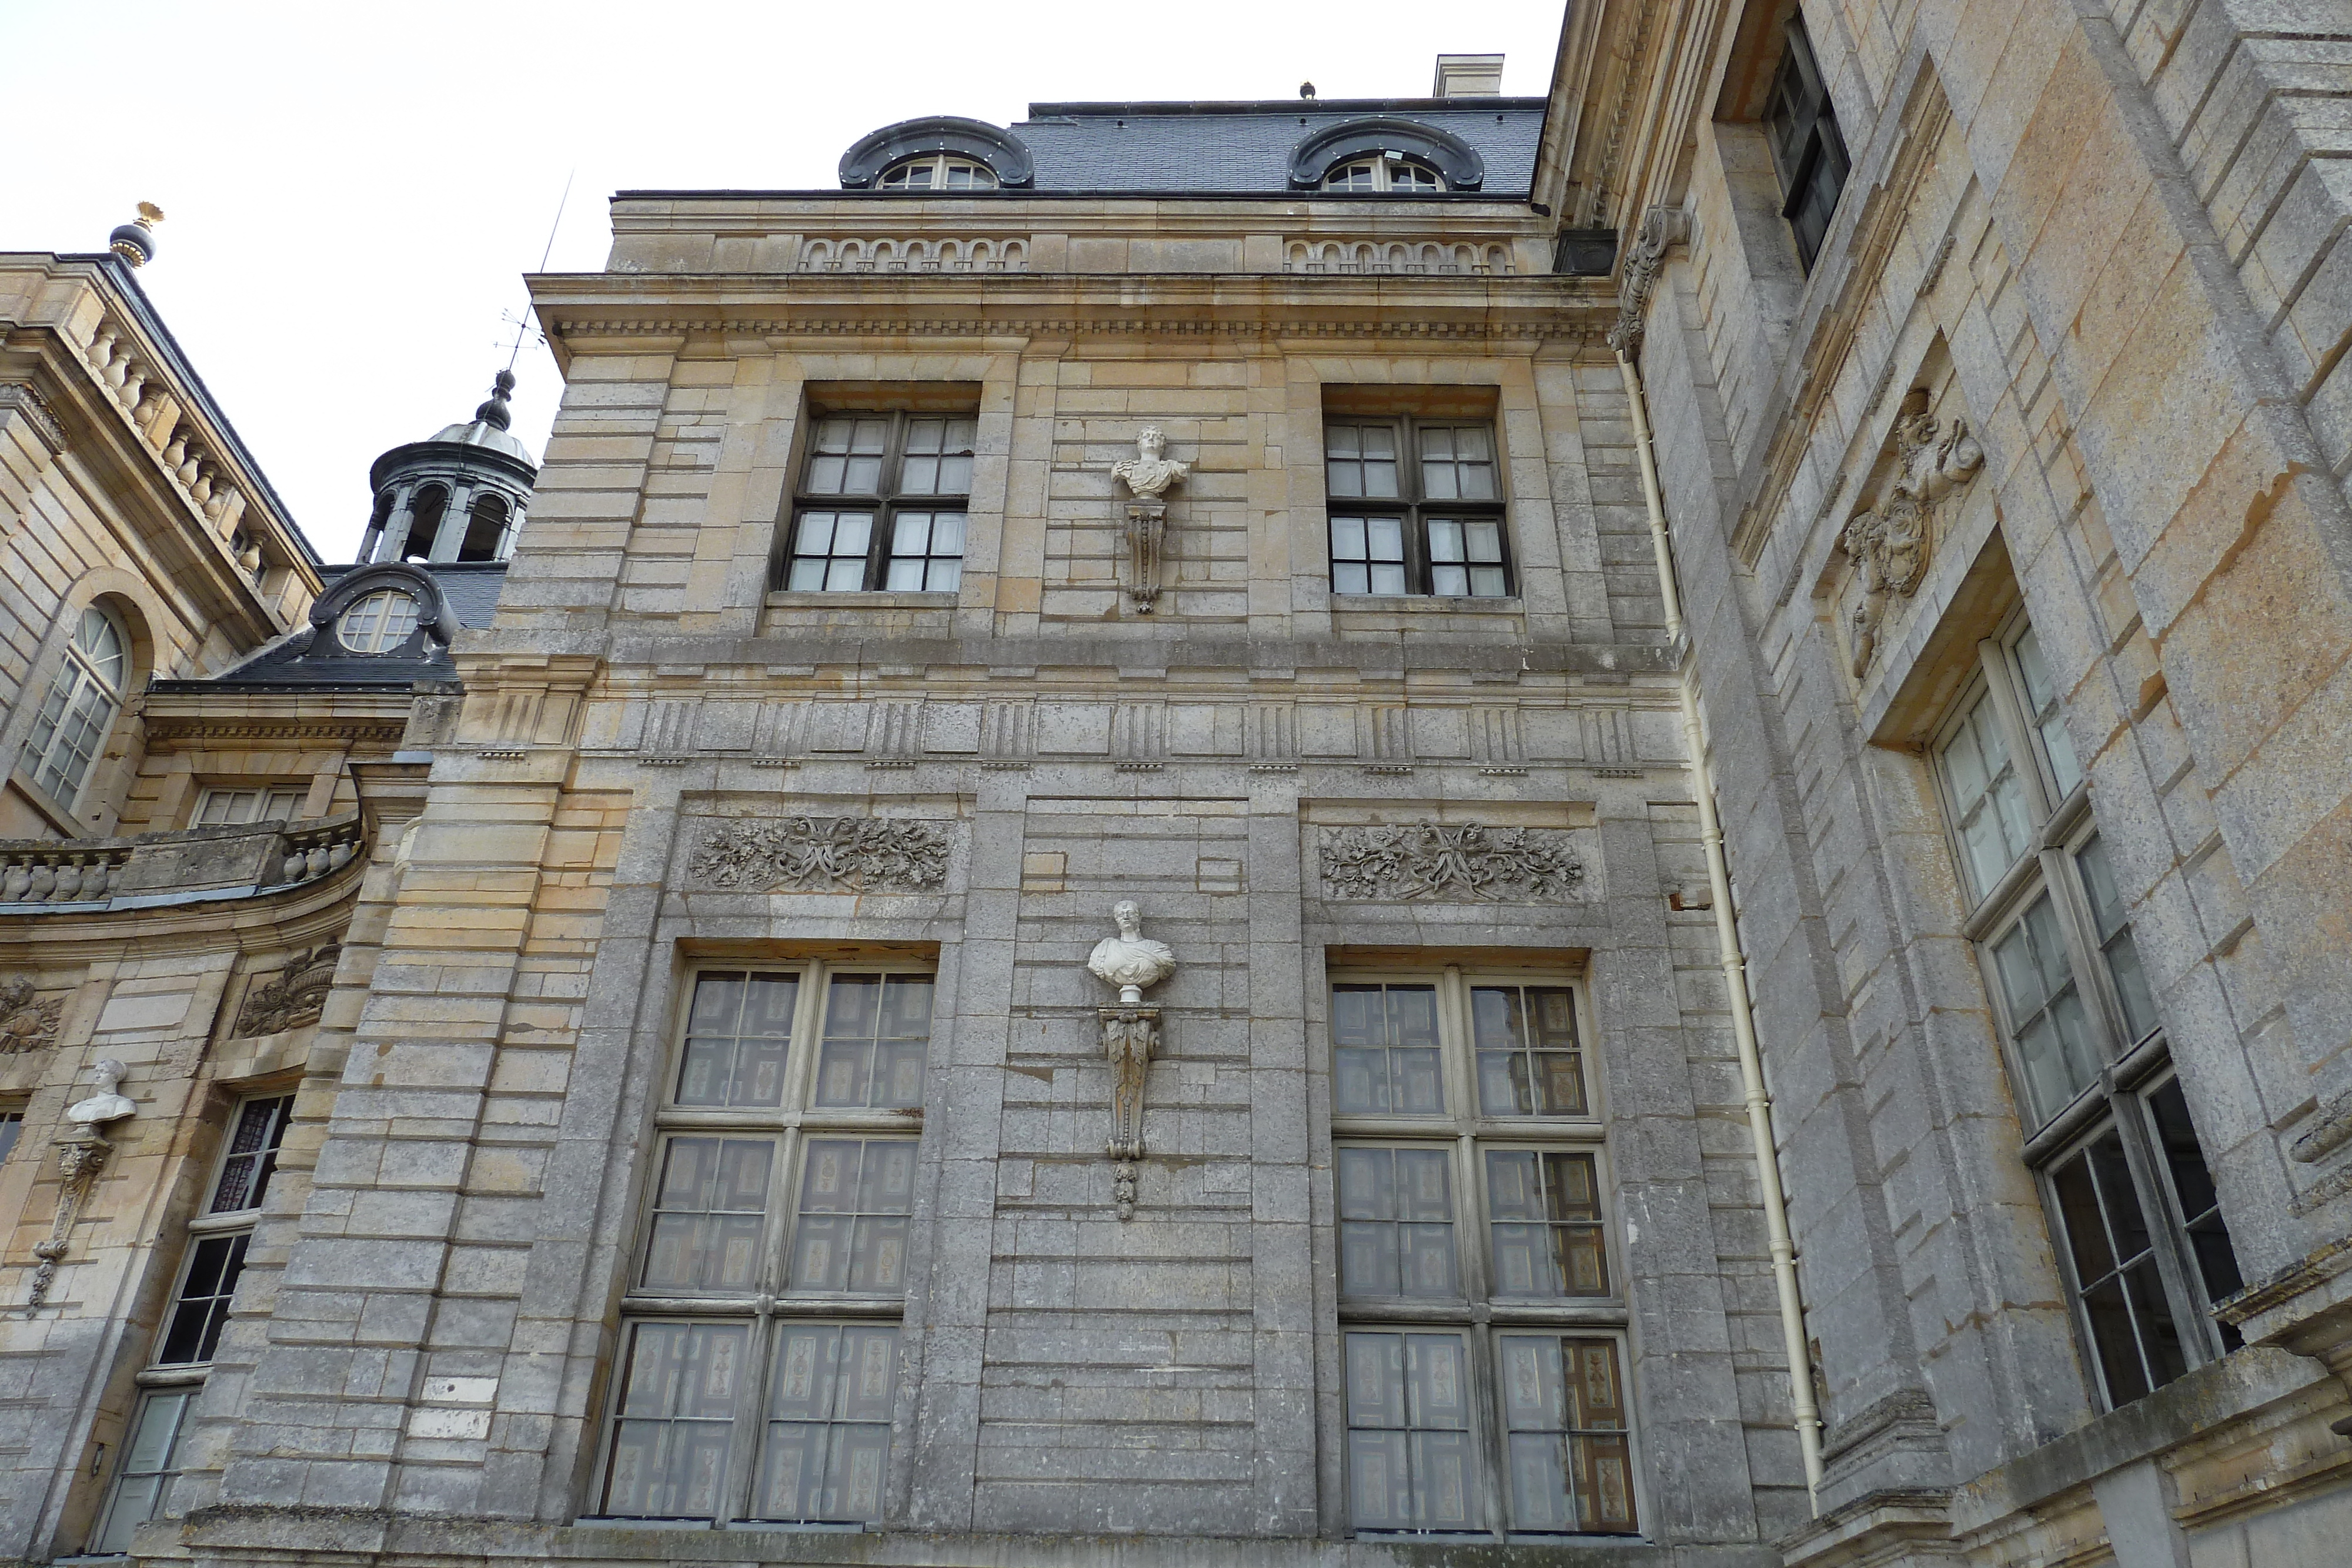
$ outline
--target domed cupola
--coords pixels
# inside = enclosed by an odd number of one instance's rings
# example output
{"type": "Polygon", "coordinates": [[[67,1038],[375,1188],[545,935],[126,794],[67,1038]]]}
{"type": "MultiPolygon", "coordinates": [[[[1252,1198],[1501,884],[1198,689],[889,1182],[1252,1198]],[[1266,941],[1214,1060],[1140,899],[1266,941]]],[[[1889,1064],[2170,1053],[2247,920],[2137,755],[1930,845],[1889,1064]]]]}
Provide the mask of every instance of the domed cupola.
{"type": "Polygon", "coordinates": [[[536,478],[537,465],[525,445],[509,433],[513,373],[499,371],[490,398],[477,408],[472,422],[448,425],[429,439],[397,446],[378,458],[370,472],[375,504],[359,557],[361,561],[492,562],[509,557],[536,478]]]}

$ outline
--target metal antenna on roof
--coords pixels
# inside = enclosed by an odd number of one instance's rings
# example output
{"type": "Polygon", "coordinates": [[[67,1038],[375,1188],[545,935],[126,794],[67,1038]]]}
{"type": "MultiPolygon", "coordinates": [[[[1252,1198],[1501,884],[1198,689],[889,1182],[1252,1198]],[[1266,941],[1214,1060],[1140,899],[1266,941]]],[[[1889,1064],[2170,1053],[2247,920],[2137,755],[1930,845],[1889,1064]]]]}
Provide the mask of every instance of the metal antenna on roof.
{"type": "MultiPolygon", "coordinates": [[[[539,270],[543,272],[547,267],[563,213],[568,204],[568,195],[576,176],[576,164],[567,174],[567,178],[550,232],[539,270]]],[[[517,329],[504,374],[509,388],[512,383],[511,373],[526,333],[530,329],[528,291],[524,311],[520,316],[509,317],[517,329]]]]}

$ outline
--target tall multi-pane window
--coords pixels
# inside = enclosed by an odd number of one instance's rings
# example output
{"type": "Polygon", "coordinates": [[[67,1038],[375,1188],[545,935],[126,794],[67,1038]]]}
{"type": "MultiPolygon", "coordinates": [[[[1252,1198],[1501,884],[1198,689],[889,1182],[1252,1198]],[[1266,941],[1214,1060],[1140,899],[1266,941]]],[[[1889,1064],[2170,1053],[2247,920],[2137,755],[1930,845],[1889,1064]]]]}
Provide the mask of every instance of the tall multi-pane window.
{"type": "Polygon", "coordinates": [[[897,413],[823,414],[815,419],[800,477],[782,586],[791,591],[953,591],[959,587],[965,547],[976,423],[971,416],[897,413]]]}
{"type": "Polygon", "coordinates": [[[1932,752],[1969,921],[2003,1036],[2028,1136],[2025,1154],[2039,1174],[2092,1377],[2110,1408],[2135,1399],[2238,1343],[2234,1332],[2212,1320],[2210,1307],[2241,1287],[2233,1252],[2134,939],[2110,853],[2090,808],[2088,780],[2065,729],[2062,697],[2035,630],[2021,614],[1979,648],[1979,668],[1939,731],[1932,752]]]}
{"type": "Polygon", "coordinates": [[[1349,1511],[1357,1531],[1527,1537],[1638,1531],[1622,1337],[1626,1310],[1604,1205],[1605,1159],[1578,988],[1564,977],[1477,973],[1450,967],[1424,974],[1334,975],[1329,1011],[1349,1511]]]}
{"type": "Polygon", "coordinates": [[[933,998],[932,976],[898,967],[817,964],[786,967],[703,971],[694,977],[674,1066],[664,1085],[652,1171],[632,1260],[593,1513],[599,1517],[855,1526],[880,1519],[889,1454],[918,1146],[908,1114],[921,1106],[933,998]]]}
{"type": "Polygon", "coordinates": [[[268,1194],[294,1102],[291,1094],[249,1097],[236,1106],[226,1124],[226,1138],[200,1212],[187,1222],[178,1277],[147,1367],[139,1374],[140,1396],[127,1437],[118,1451],[109,1495],[88,1552],[94,1556],[127,1553],[133,1531],[154,1515],[180,1466],[186,1421],[205,1382],[245,1262],[251,1235],[268,1194]]]}
{"type": "Polygon", "coordinates": [[[100,756],[121,708],[130,671],[129,639],[111,615],[94,606],[83,610],[46,700],[37,716],[20,766],[44,793],[68,810],[75,807],[94,760],[100,756]]]}
{"type": "Polygon", "coordinates": [[[1809,270],[1814,263],[1850,171],[1850,160],[1824,81],[1800,15],[1792,14],[1786,24],[1783,55],[1768,98],[1763,124],[1784,194],[1782,214],[1790,224],[1802,265],[1809,270]]]}
{"type": "Polygon", "coordinates": [[[1490,423],[1461,420],[1359,417],[1331,420],[1326,425],[1325,455],[1332,590],[1338,595],[1413,595],[1500,598],[1513,591],[1494,427],[1490,423]]]}

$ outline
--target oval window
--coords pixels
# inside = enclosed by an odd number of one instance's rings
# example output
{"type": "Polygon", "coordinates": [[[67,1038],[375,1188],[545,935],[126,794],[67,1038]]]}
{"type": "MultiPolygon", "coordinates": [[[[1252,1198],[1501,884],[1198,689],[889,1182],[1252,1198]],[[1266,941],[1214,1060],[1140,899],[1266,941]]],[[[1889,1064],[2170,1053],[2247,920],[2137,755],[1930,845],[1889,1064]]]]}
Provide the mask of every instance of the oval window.
{"type": "Polygon", "coordinates": [[[418,626],[420,610],[417,600],[410,594],[394,589],[382,589],[368,593],[345,609],[338,622],[338,638],[348,650],[363,655],[389,653],[404,643],[418,626]]]}

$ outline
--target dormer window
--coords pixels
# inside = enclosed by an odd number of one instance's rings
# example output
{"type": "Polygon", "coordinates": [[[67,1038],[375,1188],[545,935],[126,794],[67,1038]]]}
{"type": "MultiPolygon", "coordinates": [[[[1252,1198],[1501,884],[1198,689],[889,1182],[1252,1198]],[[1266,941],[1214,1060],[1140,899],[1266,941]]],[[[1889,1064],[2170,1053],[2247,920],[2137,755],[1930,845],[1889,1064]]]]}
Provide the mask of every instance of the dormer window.
{"type": "Polygon", "coordinates": [[[397,590],[384,589],[369,592],[347,608],[337,622],[337,637],[352,653],[372,655],[393,652],[405,643],[419,624],[420,608],[416,598],[397,590]]]}
{"type": "Polygon", "coordinates": [[[1325,176],[1321,188],[1328,191],[1416,194],[1443,193],[1446,188],[1445,181],[1435,170],[1421,162],[1394,154],[1384,154],[1350,161],[1333,167],[1325,176]]]}
{"type": "Polygon", "coordinates": [[[963,191],[997,189],[998,182],[994,172],[983,164],[969,159],[945,154],[936,154],[903,160],[885,170],[877,185],[885,191],[963,191]]]}

